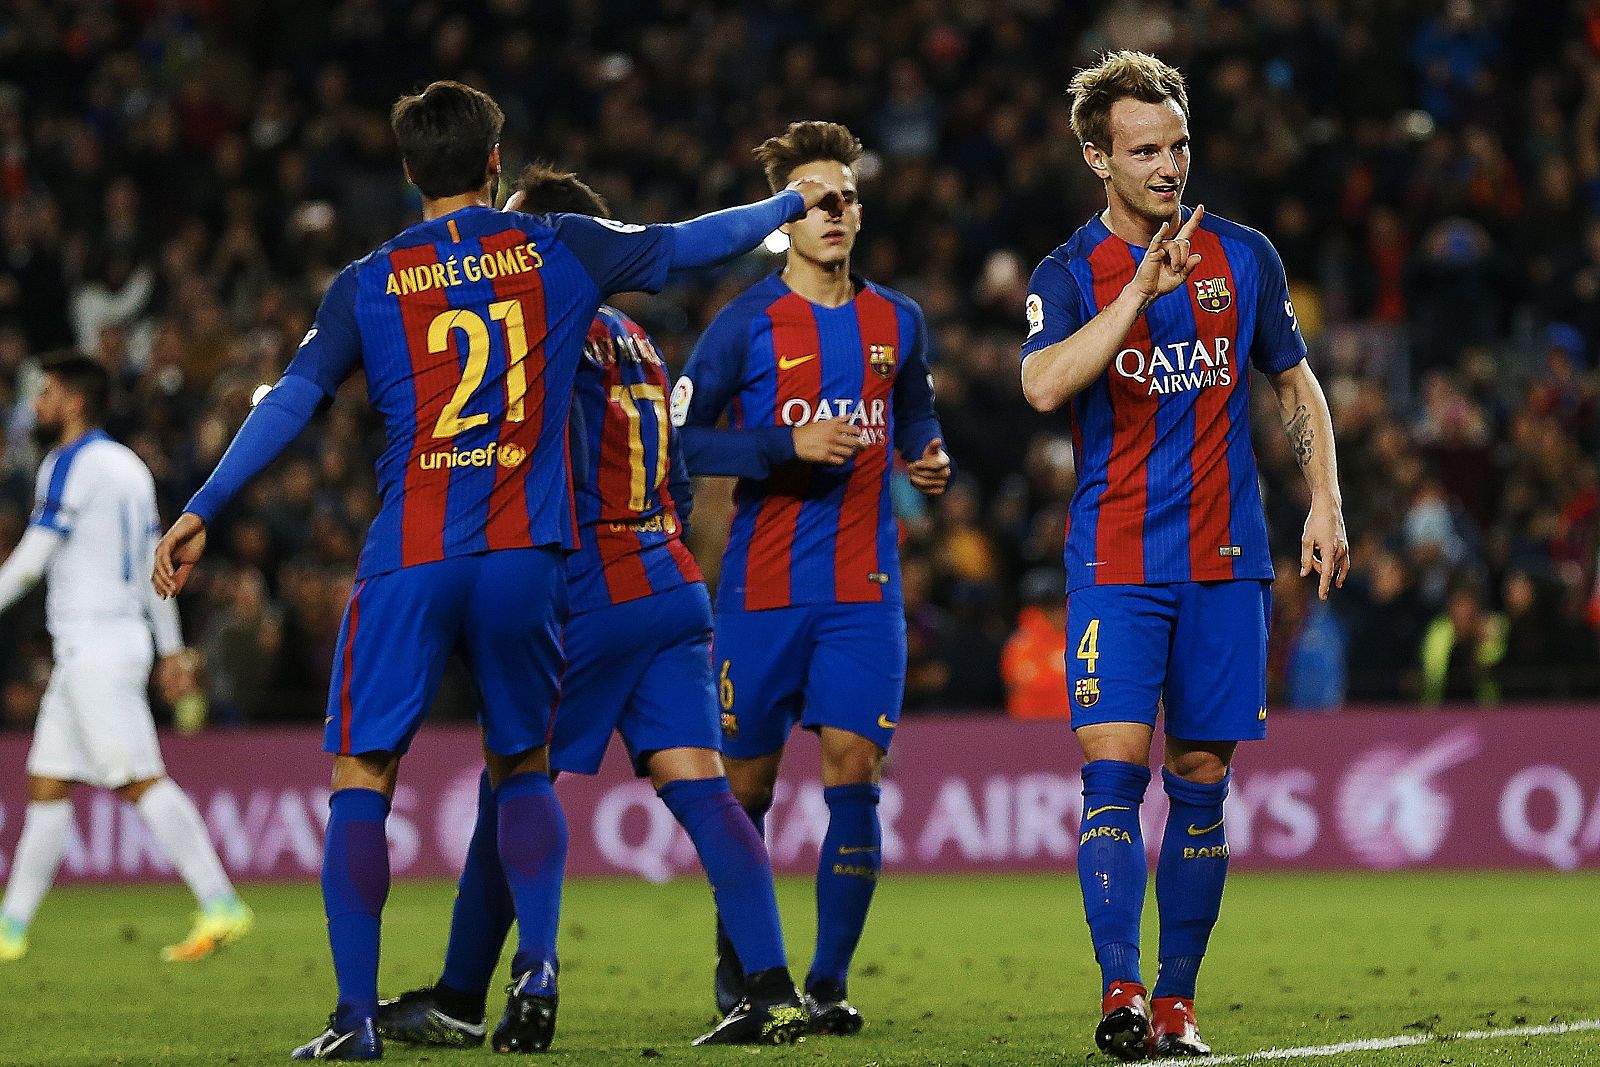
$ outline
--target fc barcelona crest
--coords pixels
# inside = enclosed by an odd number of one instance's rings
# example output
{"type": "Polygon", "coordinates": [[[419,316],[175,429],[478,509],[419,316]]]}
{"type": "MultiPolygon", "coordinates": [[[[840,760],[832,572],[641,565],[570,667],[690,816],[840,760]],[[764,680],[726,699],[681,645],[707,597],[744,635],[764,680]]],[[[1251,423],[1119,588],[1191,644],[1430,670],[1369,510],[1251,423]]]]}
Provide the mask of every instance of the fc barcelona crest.
{"type": "Polygon", "coordinates": [[[1095,677],[1087,677],[1076,680],[1074,687],[1074,696],[1077,702],[1083,707],[1088,708],[1097,703],[1100,695],[1099,679],[1095,677]]]}
{"type": "Polygon", "coordinates": [[[1194,280],[1198,305],[1207,312],[1219,313],[1227,309],[1231,304],[1231,293],[1227,286],[1227,280],[1223,277],[1194,280]]]}
{"type": "Polygon", "coordinates": [[[894,345],[886,344],[871,344],[869,348],[869,361],[872,368],[880,377],[887,378],[893,374],[896,362],[896,350],[894,345]]]}

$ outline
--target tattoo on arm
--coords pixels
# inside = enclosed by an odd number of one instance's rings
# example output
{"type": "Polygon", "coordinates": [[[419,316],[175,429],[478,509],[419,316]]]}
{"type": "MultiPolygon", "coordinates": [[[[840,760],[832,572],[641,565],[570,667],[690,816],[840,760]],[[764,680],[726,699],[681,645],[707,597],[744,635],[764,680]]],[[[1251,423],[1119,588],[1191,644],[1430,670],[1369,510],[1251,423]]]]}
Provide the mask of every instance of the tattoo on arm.
{"type": "Polygon", "coordinates": [[[1306,405],[1298,405],[1285,427],[1298,464],[1303,469],[1310,463],[1313,453],[1313,430],[1310,424],[1310,415],[1306,405]]]}

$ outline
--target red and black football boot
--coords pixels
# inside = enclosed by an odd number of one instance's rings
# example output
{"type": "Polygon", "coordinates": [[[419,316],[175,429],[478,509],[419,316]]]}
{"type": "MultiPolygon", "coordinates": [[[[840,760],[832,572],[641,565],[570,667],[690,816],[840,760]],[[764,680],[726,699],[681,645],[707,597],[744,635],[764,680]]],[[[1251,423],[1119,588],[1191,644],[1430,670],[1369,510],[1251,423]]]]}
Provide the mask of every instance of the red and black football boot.
{"type": "Polygon", "coordinates": [[[1147,1057],[1151,1030],[1148,1012],[1146,987],[1136,982],[1120,981],[1113,983],[1102,999],[1102,1018],[1095,1032],[1096,1043],[1102,1051],[1124,1061],[1140,1060],[1147,1057]]]}

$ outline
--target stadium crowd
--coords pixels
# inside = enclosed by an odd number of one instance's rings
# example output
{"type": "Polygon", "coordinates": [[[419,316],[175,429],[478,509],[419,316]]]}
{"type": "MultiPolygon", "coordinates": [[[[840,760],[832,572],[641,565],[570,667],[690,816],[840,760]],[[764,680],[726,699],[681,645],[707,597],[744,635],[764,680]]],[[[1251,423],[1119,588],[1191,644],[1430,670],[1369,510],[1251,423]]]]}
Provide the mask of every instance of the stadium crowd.
{"type": "MultiPolygon", "coordinates": [[[[1278,566],[1270,682],[1277,705],[1554,699],[1599,695],[1600,473],[1600,4],[1498,0],[1126,0],[1084,5],[1035,0],[916,0],[874,9],[844,0],[480,0],[448,4],[391,0],[15,0],[0,13],[0,549],[14,544],[27,520],[35,461],[28,405],[40,353],[75,345],[107,363],[122,386],[108,428],[152,467],[169,520],[214,464],[261,383],[275,381],[335,271],[415,218],[418,200],[401,178],[386,118],[391,100],[437,76],[485,87],[505,106],[508,165],[543,157],[581,172],[626,220],[674,219],[765,194],[748,149],[798,116],[843,120],[867,141],[860,271],[919,299],[935,334],[939,407],[958,479],[937,502],[902,493],[910,708],[1002,708],[1063,716],[1060,551],[1074,469],[1065,419],[1035,414],[1021,398],[1016,366],[1030,268],[1104,202],[1070,132],[1064,83],[1096,50],[1151,49],[1187,74],[1196,154],[1187,200],[1266,231],[1283,254],[1301,327],[1333,404],[1356,577],[1325,605],[1297,577],[1305,492],[1268,390],[1257,389],[1257,445],[1278,566]]],[[[376,505],[371,463],[381,442],[357,398],[347,396],[215,527],[210,558],[181,604],[220,722],[316,721],[357,548],[376,505]]],[[[712,314],[776,261],[758,251],[725,273],[624,304],[679,367],[712,314]]],[[[49,665],[38,611],[0,619],[4,723],[28,726],[49,665]]],[[[728,488],[702,484],[692,531],[698,555],[714,575],[728,488]]],[[[466,714],[463,686],[453,686],[447,713],[466,714]]]]}

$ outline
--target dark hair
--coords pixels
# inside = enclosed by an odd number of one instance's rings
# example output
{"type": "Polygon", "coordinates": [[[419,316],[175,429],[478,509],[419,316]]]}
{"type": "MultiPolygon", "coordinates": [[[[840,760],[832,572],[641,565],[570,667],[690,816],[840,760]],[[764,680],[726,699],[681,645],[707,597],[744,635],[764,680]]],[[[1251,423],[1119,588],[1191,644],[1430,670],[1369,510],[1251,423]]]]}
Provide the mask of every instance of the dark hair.
{"type": "Polygon", "coordinates": [[[783,135],[769,138],[751,152],[764,169],[770,188],[775,192],[784,188],[792,170],[807,163],[826,160],[837,162],[847,167],[854,167],[864,153],[862,143],[846,126],[837,123],[813,120],[792,122],[783,135]]]}
{"type": "Polygon", "coordinates": [[[611,215],[609,206],[603,196],[592,189],[573,172],[562,172],[547,162],[539,161],[525,167],[517,179],[517,189],[524,196],[518,210],[534,214],[557,212],[574,213],[609,219],[611,215]]]}
{"type": "Polygon", "coordinates": [[[1112,149],[1109,118],[1112,105],[1119,99],[1129,98],[1148,103],[1158,103],[1172,99],[1187,119],[1189,110],[1186,85],[1181,73],[1155,56],[1137,51],[1125,50],[1104,54],[1096,65],[1078,71],[1071,81],[1068,92],[1072,100],[1070,122],[1080,143],[1091,143],[1104,152],[1112,149]]]}
{"type": "Polygon", "coordinates": [[[43,372],[58,379],[66,389],[82,399],[86,421],[99,424],[105,416],[109,402],[111,383],[110,374],[102,364],[74,350],[65,350],[40,357],[43,372]]]}
{"type": "Polygon", "coordinates": [[[426,198],[435,199],[468,193],[485,185],[489,157],[499,141],[505,117],[499,105],[485,93],[455,81],[442,80],[431,83],[419,94],[400,97],[391,109],[390,122],[412,181],[426,198]]]}

